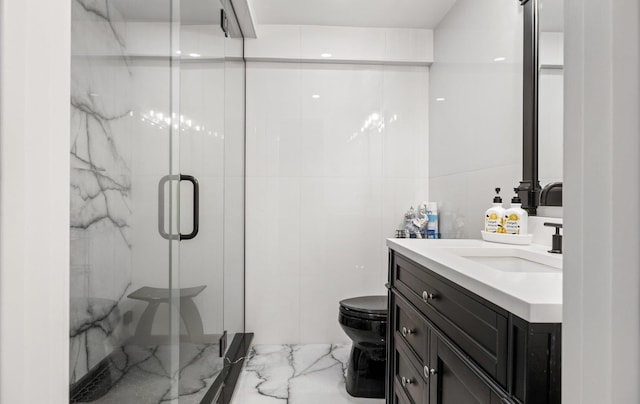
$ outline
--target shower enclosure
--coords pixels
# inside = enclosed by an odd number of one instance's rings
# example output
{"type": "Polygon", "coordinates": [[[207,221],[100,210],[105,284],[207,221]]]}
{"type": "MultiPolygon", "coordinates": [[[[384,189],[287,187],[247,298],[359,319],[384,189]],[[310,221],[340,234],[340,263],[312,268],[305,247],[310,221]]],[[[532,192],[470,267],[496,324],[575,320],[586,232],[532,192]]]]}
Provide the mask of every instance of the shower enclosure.
{"type": "Polygon", "coordinates": [[[223,402],[225,380],[247,341],[244,332],[244,151],[245,69],[242,37],[230,0],[72,0],[71,123],[71,225],[70,402],[123,403],[198,403],[223,402]]]}

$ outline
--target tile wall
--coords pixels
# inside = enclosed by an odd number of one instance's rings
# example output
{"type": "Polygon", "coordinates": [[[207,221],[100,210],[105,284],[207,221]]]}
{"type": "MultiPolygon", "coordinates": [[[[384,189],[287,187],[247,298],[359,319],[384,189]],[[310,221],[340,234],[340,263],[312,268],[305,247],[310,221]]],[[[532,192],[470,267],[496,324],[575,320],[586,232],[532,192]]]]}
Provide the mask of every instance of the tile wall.
{"type": "Polygon", "coordinates": [[[393,236],[405,210],[428,197],[428,67],[369,64],[250,62],[247,66],[247,244],[246,279],[247,329],[256,333],[255,343],[304,343],[349,341],[337,323],[338,303],[341,299],[362,295],[386,293],[387,255],[384,239],[393,236]]]}
{"type": "Polygon", "coordinates": [[[488,1],[458,0],[434,32],[434,61],[430,71],[429,115],[430,119],[429,173],[430,199],[439,203],[441,233],[444,238],[480,238],[485,210],[491,205],[495,187],[502,187],[503,201],[509,202],[521,178],[522,135],[522,11],[519,3],[508,0],[494,0],[488,1]]]}

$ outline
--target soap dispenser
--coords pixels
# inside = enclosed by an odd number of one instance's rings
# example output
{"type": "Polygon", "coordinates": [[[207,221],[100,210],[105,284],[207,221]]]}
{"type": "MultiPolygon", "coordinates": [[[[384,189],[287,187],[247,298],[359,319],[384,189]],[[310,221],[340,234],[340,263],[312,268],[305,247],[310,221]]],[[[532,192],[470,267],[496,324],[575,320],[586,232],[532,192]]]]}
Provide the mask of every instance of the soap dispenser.
{"type": "Polygon", "coordinates": [[[504,217],[503,222],[507,234],[524,235],[528,234],[528,213],[521,208],[521,201],[518,195],[518,188],[514,188],[515,194],[511,201],[511,207],[504,212],[504,217]]]}
{"type": "Polygon", "coordinates": [[[484,231],[488,233],[505,233],[502,221],[506,210],[502,206],[502,198],[499,196],[500,188],[495,188],[496,196],[494,197],[492,207],[487,210],[485,214],[485,227],[484,231]]]}

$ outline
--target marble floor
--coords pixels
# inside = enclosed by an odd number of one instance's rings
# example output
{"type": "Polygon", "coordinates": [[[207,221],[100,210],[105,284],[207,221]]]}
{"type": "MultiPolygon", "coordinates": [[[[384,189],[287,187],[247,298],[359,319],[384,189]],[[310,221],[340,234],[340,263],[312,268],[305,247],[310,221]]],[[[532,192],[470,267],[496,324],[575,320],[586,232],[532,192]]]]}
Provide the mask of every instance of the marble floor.
{"type": "Polygon", "coordinates": [[[346,366],[350,352],[350,345],[308,344],[310,345],[257,345],[252,347],[239,379],[231,404],[379,404],[384,403],[384,399],[365,399],[352,397],[345,391],[345,376],[346,366]]]}
{"type": "Polygon", "coordinates": [[[82,396],[71,400],[71,402],[82,403],[122,404],[134,403],[139,404],[152,404],[178,402],[182,404],[199,404],[222,369],[224,360],[218,356],[219,344],[203,344],[181,343],[179,357],[180,366],[176,369],[171,369],[171,359],[177,355],[169,345],[149,346],[126,345],[111,355],[109,365],[101,381],[93,384],[94,391],[85,391],[82,396]]]}

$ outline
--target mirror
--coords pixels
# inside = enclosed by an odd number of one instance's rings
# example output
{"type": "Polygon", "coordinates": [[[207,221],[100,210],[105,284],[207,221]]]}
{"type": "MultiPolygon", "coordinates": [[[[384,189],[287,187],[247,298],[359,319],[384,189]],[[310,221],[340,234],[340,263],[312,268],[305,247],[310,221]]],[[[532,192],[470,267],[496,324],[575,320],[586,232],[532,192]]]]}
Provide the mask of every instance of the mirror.
{"type": "Polygon", "coordinates": [[[518,192],[522,202],[522,207],[528,211],[530,215],[536,215],[540,199],[541,186],[562,181],[563,93],[563,42],[564,0],[521,0],[524,10],[523,92],[523,155],[522,166],[523,176],[518,192]]]}
{"type": "Polygon", "coordinates": [[[544,187],[548,184],[563,181],[562,165],[563,143],[563,73],[564,54],[563,50],[564,34],[564,0],[538,0],[538,51],[539,55],[538,63],[538,176],[540,184],[544,187]]]}

